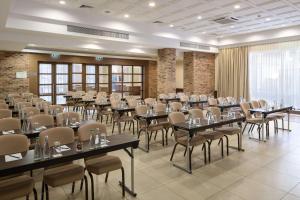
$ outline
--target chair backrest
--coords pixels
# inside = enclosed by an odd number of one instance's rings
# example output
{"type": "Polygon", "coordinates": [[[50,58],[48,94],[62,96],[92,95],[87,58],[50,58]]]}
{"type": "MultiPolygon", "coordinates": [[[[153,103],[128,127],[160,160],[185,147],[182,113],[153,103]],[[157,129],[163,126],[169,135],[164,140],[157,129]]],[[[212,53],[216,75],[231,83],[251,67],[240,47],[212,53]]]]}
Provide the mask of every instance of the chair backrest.
{"type": "Polygon", "coordinates": [[[100,133],[104,133],[107,134],[106,126],[102,124],[97,122],[95,122],[91,123],[85,124],[79,127],[78,132],[78,137],[79,141],[88,141],[90,138],[90,130],[95,130],[99,129],[100,133]]]}
{"type": "Polygon", "coordinates": [[[29,117],[33,116],[38,115],[40,114],[40,110],[38,108],[34,107],[26,107],[21,110],[22,114],[28,118],[29,117]]]}
{"type": "Polygon", "coordinates": [[[232,103],[236,103],[237,102],[235,98],[233,97],[227,96],[229,97],[226,97],[227,102],[232,103]]]}
{"type": "Polygon", "coordinates": [[[54,127],[54,119],[52,115],[43,114],[39,114],[34,116],[33,116],[29,118],[29,120],[32,126],[32,128],[37,128],[43,126],[50,127],[54,127]]]}
{"type": "Polygon", "coordinates": [[[217,99],[219,104],[223,104],[227,103],[227,99],[223,97],[218,97],[217,99]]]}
{"type": "Polygon", "coordinates": [[[32,103],[30,102],[20,102],[18,103],[17,104],[17,109],[20,111],[25,108],[30,107],[32,107],[32,103]]]}
{"type": "Polygon", "coordinates": [[[40,142],[43,146],[45,140],[45,136],[48,135],[48,139],[49,145],[50,147],[54,146],[54,142],[59,141],[61,145],[65,144],[69,144],[74,142],[74,132],[72,128],[66,127],[54,127],[56,128],[52,128],[42,131],[40,134],[40,142]]]}
{"type": "Polygon", "coordinates": [[[208,99],[208,103],[210,106],[214,106],[218,105],[217,99],[211,98],[208,99]]]}
{"type": "Polygon", "coordinates": [[[0,119],[0,131],[17,130],[21,131],[21,123],[20,119],[14,118],[2,118],[4,119],[0,119]]]}
{"type": "Polygon", "coordinates": [[[110,100],[120,101],[122,98],[122,94],[120,93],[112,93],[110,96],[110,100]]]}
{"type": "Polygon", "coordinates": [[[255,108],[260,108],[260,105],[258,101],[253,101],[255,100],[251,101],[251,104],[252,108],[257,109],[255,108]]]}
{"type": "Polygon", "coordinates": [[[187,102],[189,99],[189,97],[185,95],[181,95],[183,96],[180,96],[180,101],[183,102],[187,102]]]}
{"type": "Polygon", "coordinates": [[[77,121],[75,122],[80,122],[80,114],[76,112],[63,112],[65,113],[61,113],[57,114],[56,118],[57,124],[57,126],[62,126],[65,124],[63,124],[65,120],[66,122],[67,118],[69,121],[73,121],[71,120],[74,119],[77,121]]]}
{"type": "Polygon", "coordinates": [[[0,109],[0,119],[7,118],[11,118],[12,116],[12,111],[8,109],[0,109]]]}
{"type": "Polygon", "coordinates": [[[242,110],[245,115],[246,118],[251,118],[252,117],[250,111],[249,112],[250,106],[250,104],[246,102],[242,102],[241,104],[240,102],[240,106],[242,110]]]}
{"type": "Polygon", "coordinates": [[[202,94],[200,95],[199,96],[200,101],[207,101],[208,99],[207,95],[202,94]]]}
{"type": "Polygon", "coordinates": [[[192,117],[193,118],[197,118],[204,119],[203,111],[200,109],[192,109],[188,111],[190,112],[189,113],[192,117]]]}
{"type": "Polygon", "coordinates": [[[176,97],[176,93],[168,93],[168,97],[171,98],[175,98],[176,97]]]}
{"type": "Polygon", "coordinates": [[[199,96],[194,94],[190,96],[191,100],[194,101],[199,101],[199,96]]]}
{"type": "Polygon", "coordinates": [[[159,99],[164,99],[168,98],[168,95],[164,94],[159,94],[159,99]]]}
{"type": "Polygon", "coordinates": [[[2,104],[6,104],[6,101],[4,99],[0,99],[0,103],[2,104]]]}
{"type": "Polygon", "coordinates": [[[154,105],[156,101],[156,99],[152,98],[148,98],[144,99],[145,104],[148,105],[154,105]]]}
{"type": "Polygon", "coordinates": [[[155,112],[165,112],[166,110],[166,104],[161,103],[157,103],[154,107],[155,112]]]}
{"type": "Polygon", "coordinates": [[[265,107],[269,104],[268,103],[266,100],[262,99],[259,100],[260,107],[265,107]]]}
{"type": "Polygon", "coordinates": [[[127,99],[128,106],[131,107],[136,107],[138,103],[138,101],[134,98],[131,98],[127,99]]]}
{"type": "Polygon", "coordinates": [[[138,105],[137,107],[136,105],[135,111],[136,109],[136,114],[139,115],[143,115],[147,113],[147,109],[149,108],[145,105],[138,105]]]}
{"type": "Polygon", "coordinates": [[[222,117],[221,116],[221,111],[219,107],[208,107],[207,110],[209,111],[218,118],[222,117]]]}
{"type": "Polygon", "coordinates": [[[9,135],[4,135],[0,136],[0,155],[5,155],[17,153],[20,153],[28,151],[29,147],[28,143],[28,139],[25,135],[17,134],[11,134],[9,135]]]}
{"type": "Polygon", "coordinates": [[[45,110],[44,106],[45,107],[46,106],[50,106],[51,104],[51,103],[46,101],[42,101],[40,102],[36,102],[36,104],[35,104],[37,108],[41,109],[39,110],[44,109],[45,110]]]}
{"type": "Polygon", "coordinates": [[[64,111],[64,107],[61,105],[50,105],[49,107],[48,105],[49,111],[50,114],[55,114],[62,113],[64,111]]]}
{"type": "Polygon", "coordinates": [[[0,109],[8,109],[9,108],[7,104],[5,103],[0,103],[0,109]]]}
{"type": "Polygon", "coordinates": [[[45,100],[41,98],[32,98],[32,105],[36,105],[37,102],[41,102],[45,100]]]}
{"type": "Polygon", "coordinates": [[[111,107],[114,108],[118,108],[121,102],[120,100],[110,99],[111,107]]]}
{"type": "Polygon", "coordinates": [[[107,93],[105,92],[98,92],[97,97],[98,98],[99,97],[103,97],[107,98],[107,93]]]}
{"type": "Polygon", "coordinates": [[[171,102],[170,105],[171,109],[173,112],[177,112],[181,110],[182,106],[183,105],[179,102],[171,102]]]}
{"type": "Polygon", "coordinates": [[[171,124],[181,123],[185,122],[185,117],[183,113],[181,112],[173,112],[171,113],[170,113],[168,117],[171,124]]]}

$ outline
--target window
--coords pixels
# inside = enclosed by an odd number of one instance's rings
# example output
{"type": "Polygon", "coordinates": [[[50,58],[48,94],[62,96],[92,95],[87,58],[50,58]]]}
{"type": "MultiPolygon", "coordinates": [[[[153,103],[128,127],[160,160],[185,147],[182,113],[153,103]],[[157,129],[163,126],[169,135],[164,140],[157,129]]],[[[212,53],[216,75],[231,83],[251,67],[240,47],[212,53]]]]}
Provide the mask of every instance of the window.
{"type": "Polygon", "coordinates": [[[95,90],[96,90],[96,69],[95,65],[86,65],[86,91],[95,90]]]}
{"type": "Polygon", "coordinates": [[[56,91],[56,96],[55,94],[56,100],[56,104],[65,104],[66,102],[65,98],[62,96],[67,93],[68,89],[68,85],[69,81],[68,82],[69,77],[68,75],[69,69],[68,64],[56,64],[56,85],[55,83],[56,91]]]}
{"type": "Polygon", "coordinates": [[[130,66],[112,65],[112,92],[122,93],[123,96],[133,95],[136,96],[142,96],[143,92],[143,74],[142,67],[140,66],[130,66]]]}
{"type": "Polygon", "coordinates": [[[39,96],[47,101],[52,102],[52,65],[51,63],[40,63],[39,66],[39,96]]]}
{"type": "Polygon", "coordinates": [[[296,107],[296,108],[300,108],[300,94],[298,90],[298,86],[300,85],[300,59],[299,61],[300,53],[300,42],[289,42],[285,43],[273,44],[267,45],[255,46],[250,48],[249,53],[249,75],[250,95],[251,99],[265,99],[272,103],[275,102],[282,103],[287,106],[292,105],[296,107]]]}
{"type": "Polygon", "coordinates": [[[72,67],[72,89],[78,91],[79,91],[83,90],[82,85],[82,64],[73,64],[72,67]]]}
{"type": "Polygon", "coordinates": [[[109,66],[99,66],[99,92],[105,92],[109,93],[109,66]]]}

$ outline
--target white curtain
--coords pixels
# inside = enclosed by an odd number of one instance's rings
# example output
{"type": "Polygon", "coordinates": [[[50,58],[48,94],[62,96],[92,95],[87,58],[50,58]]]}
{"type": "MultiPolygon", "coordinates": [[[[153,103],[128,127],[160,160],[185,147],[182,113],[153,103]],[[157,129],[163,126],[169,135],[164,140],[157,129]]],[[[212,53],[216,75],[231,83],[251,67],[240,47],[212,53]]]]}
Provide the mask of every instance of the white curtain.
{"type": "Polygon", "coordinates": [[[287,106],[292,105],[296,108],[300,108],[300,41],[292,41],[294,42],[289,42],[255,46],[249,48],[249,91],[251,99],[265,99],[271,102],[275,102],[282,103],[287,106]]]}

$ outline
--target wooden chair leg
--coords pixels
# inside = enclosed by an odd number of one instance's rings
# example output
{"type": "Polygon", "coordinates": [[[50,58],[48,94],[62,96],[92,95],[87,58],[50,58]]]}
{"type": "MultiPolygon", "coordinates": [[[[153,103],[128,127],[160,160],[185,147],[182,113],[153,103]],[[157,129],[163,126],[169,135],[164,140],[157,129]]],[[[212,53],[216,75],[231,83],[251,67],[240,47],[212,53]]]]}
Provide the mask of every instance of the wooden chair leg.
{"type": "Polygon", "coordinates": [[[42,185],[42,187],[41,200],[44,200],[44,196],[45,184],[43,180],[42,185]]]}
{"type": "Polygon", "coordinates": [[[74,193],[75,187],[75,182],[73,182],[72,185],[72,195],[74,193]]]}
{"type": "Polygon", "coordinates": [[[45,188],[46,196],[46,200],[49,200],[49,193],[48,186],[49,185],[45,184],[45,188]]]}
{"type": "Polygon", "coordinates": [[[122,196],[125,197],[125,174],[124,169],[125,168],[121,167],[122,177],[122,196]]]}
{"type": "Polygon", "coordinates": [[[106,184],[108,180],[109,172],[106,172],[105,181],[106,184]]]}
{"type": "MultiPolygon", "coordinates": [[[[86,175],[84,175],[85,189],[85,199],[88,200],[88,181],[86,175]]],[[[92,182],[92,179],[91,180],[92,182]]]]}
{"type": "Polygon", "coordinates": [[[34,188],[33,187],[34,199],[34,200],[38,200],[37,193],[36,189],[34,188]]]}

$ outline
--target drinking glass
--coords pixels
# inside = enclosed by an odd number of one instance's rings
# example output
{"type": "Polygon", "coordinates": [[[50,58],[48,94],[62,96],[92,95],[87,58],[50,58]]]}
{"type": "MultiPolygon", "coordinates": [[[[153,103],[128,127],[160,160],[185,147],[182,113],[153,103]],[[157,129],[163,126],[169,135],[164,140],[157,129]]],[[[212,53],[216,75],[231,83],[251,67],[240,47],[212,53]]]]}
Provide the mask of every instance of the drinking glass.
{"type": "Polygon", "coordinates": [[[61,155],[62,155],[61,152],[61,145],[60,141],[55,141],[54,144],[54,155],[58,156],[61,155]]]}

